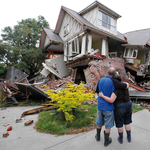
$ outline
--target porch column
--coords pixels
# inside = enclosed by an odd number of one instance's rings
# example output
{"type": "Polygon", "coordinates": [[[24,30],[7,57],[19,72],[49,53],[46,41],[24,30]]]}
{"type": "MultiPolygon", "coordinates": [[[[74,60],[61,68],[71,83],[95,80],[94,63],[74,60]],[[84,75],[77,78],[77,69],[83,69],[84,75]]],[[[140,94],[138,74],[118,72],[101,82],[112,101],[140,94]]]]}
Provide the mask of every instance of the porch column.
{"type": "Polygon", "coordinates": [[[65,43],[64,46],[64,61],[67,61],[67,43],[65,43]]]}
{"type": "Polygon", "coordinates": [[[86,36],[85,34],[82,38],[82,42],[81,53],[83,56],[86,52],[86,36]]]}
{"type": "Polygon", "coordinates": [[[69,55],[68,60],[72,60],[72,56],[71,58],[72,54],[72,42],[71,42],[67,45],[69,45],[69,55]]]}
{"type": "Polygon", "coordinates": [[[91,53],[92,52],[91,48],[92,50],[92,35],[90,33],[88,36],[88,53],[91,53]]]}
{"type": "Polygon", "coordinates": [[[108,55],[108,41],[104,39],[102,39],[102,44],[101,55],[106,56],[108,55]]]}

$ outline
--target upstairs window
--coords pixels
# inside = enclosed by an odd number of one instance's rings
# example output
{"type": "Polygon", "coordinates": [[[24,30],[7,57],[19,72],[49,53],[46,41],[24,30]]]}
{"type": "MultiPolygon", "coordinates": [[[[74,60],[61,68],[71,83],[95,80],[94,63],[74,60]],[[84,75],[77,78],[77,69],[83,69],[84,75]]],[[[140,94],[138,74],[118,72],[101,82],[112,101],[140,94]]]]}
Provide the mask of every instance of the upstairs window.
{"type": "Polygon", "coordinates": [[[68,34],[69,32],[69,24],[67,24],[64,28],[64,36],[68,34]]]}
{"type": "Polygon", "coordinates": [[[111,30],[115,32],[116,30],[116,19],[115,18],[100,10],[99,9],[98,22],[99,25],[111,30]]]}

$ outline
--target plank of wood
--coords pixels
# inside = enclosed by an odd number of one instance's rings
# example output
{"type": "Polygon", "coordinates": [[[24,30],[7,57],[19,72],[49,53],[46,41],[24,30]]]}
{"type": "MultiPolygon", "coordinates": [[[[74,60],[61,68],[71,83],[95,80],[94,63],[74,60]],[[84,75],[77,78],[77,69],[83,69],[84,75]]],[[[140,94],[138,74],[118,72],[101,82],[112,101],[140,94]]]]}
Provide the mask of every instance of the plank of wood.
{"type": "Polygon", "coordinates": [[[31,114],[38,113],[44,111],[55,109],[51,106],[48,107],[46,106],[44,107],[42,107],[30,110],[26,111],[23,112],[21,116],[23,117],[23,116],[31,114]]]}

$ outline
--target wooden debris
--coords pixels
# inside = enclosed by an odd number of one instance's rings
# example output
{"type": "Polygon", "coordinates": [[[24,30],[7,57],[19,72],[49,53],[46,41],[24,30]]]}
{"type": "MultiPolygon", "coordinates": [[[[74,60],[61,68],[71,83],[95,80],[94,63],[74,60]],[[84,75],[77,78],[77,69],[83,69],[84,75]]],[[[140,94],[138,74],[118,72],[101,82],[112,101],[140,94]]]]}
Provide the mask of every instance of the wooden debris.
{"type": "Polygon", "coordinates": [[[31,125],[34,121],[32,120],[30,120],[24,123],[26,124],[23,125],[27,126],[31,125]]]}
{"type": "Polygon", "coordinates": [[[34,109],[27,111],[26,111],[22,113],[22,117],[26,115],[37,113],[44,111],[45,111],[49,110],[54,109],[51,105],[50,107],[44,106],[46,107],[42,107],[34,109]]]}

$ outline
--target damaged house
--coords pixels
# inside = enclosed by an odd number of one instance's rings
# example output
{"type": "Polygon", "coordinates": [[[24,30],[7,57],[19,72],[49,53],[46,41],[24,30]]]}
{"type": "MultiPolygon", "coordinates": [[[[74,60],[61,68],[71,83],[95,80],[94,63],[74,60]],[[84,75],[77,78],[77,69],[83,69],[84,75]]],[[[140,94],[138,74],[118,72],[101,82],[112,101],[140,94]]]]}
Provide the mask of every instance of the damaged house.
{"type": "Polygon", "coordinates": [[[101,2],[96,1],[91,4],[79,12],[70,9],[63,6],[61,7],[56,26],[54,30],[45,28],[43,28],[40,41],[40,47],[43,53],[48,53],[50,58],[50,56],[60,56],[52,59],[48,59],[42,64],[44,69],[40,72],[43,76],[48,77],[52,80],[59,79],[66,77],[70,75],[70,79],[76,83],[79,83],[82,79],[89,86],[95,90],[97,83],[99,79],[107,74],[107,69],[112,66],[116,68],[120,74],[123,80],[129,82],[132,88],[130,92],[133,97],[137,91],[142,92],[146,92],[149,88],[149,82],[148,82],[150,71],[149,48],[150,50],[150,29],[147,29],[130,32],[123,34],[117,31],[117,21],[121,16],[114,11],[105,6],[101,2]]]}
{"type": "MultiPolygon", "coordinates": [[[[44,53],[48,53],[52,55],[63,55],[63,61],[65,62],[65,66],[70,70],[71,68],[71,76],[74,81],[78,83],[82,80],[91,85],[91,87],[96,86],[99,79],[106,74],[106,70],[112,65],[113,67],[112,61],[116,64],[117,69],[121,70],[120,73],[124,79],[125,71],[124,64],[124,60],[120,58],[114,59],[113,58],[120,56],[123,52],[125,48],[121,45],[127,43],[123,35],[117,31],[117,21],[121,16],[97,1],[95,2],[88,6],[84,9],[78,13],[70,9],[63,6],[61,8],[57,23],[55,29],[56,30],[48,29],[44,28],[42,32],[40,43],[41,48],[44,53]],[[95,68],[95,64],[88,64],[93,60],[99,64],[98,62],[106,64],[95,68]],[[90,72],[94,72],[94,76],[91,75],[90,72]],[[118,65],[118,61],[121,62],[118,65]]],[[[58,66],[63,64],[57,62],[52,65],[48,71],[44,65],[44,71],[40,72],[47,77],[48,72],[55,76],[59,77],[55,72],[57,69],[57,73],[62,70],[58,70],[58,66]]],[[[49,60],[45,60],[45,63],[49,60]]]]}
{"type": "MultiPolygon", "coordinates": [[[[7,73],[6,82],[3,83],[4,92],[6,92],[6,97],[2,100],[2,104],[6,98],[11,98],[16,104],[18,97],[24,99],[24,97],[28,103],[29,96],[31,98],[43,100],[49,97],[45,92],[43,84],[52,89],[65,88],[67,82],[79,84],[82,80],[90,88],[95,91],[99,80],[103,77],[107,75],[107,71],[109,67],[115,67],[122,79],[130,84],[129,92],[131,98],[140,99],[149,99],[150,95],[150,51],[150,28],[141,30],[134,31],[123,34],[117,31],[117,21],[121,16],[112,10],[97,1],[96,1],[91,4],[79,12],[70,9],[63,6],[61,7],[56,26],[54,30],[45,28],[43,28],[40,41],[40,47],[43,53],[47,54],[48,58],[42,63],[43,67],[40,75],[28,81],[27,79],[27,75],[17,69],[12,67],[8,69],[7,73]]],[[[2,97],[3,95],[3,89],[2,91],[2,97]]]]}
{"type": "Polygon", "coordinates": [[[40,73],[47,77],[49,73],[52,76],[60,78],[64,77],[71,73],[71,78],[75,83],[79,83],[82,79],[87,84],[94,89],[97,85],[99,79],[107,74],[107,69],[112,66],[116,68],[120,74],[123,80],[127,80],[132,88],[131,93],[137,90],[142,92],[146,92],[146,86],[148,89],[148,83],[147,83],[150,71],[149,62],[150,33],[150,29],[135,31],[124,34],[119,33],[117,30],[117,21],[121,16],[112,10],[97,1],[96,1],[91,4],[79,12],[70,9],[63,6],[61,7],[56,26],[54,30],[44,28],[41,35],[40,46],[44,54],[45,53],[49,53],[49,55],[62,55],[63,57],[62,63],[59,62],[53,63],[47,69],[47,61],[50,61],[45,59],[45,65],[43,64],[44,70],[40,73]],[[61,65],[63,65],[63,69],[66,70],[64,76],[57,76],[62,71],[57,68],[61,65]],[[67,71],[71,69],[70,73],[67,71]]]}

